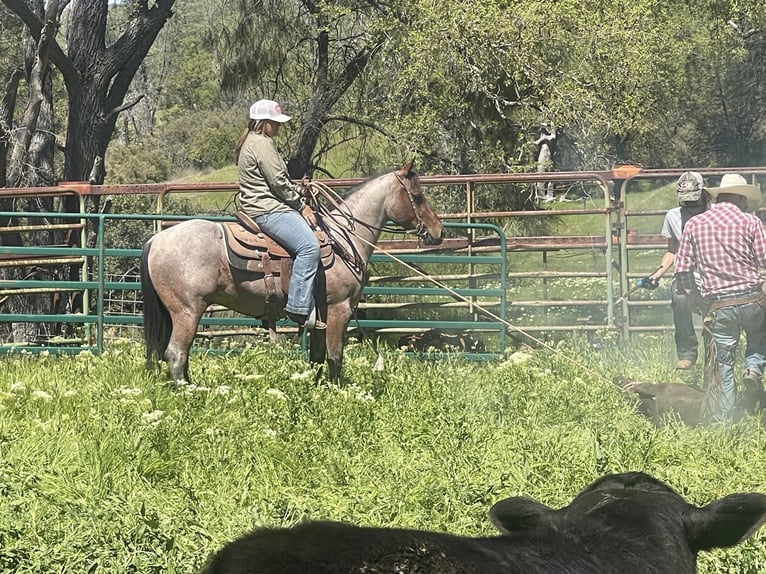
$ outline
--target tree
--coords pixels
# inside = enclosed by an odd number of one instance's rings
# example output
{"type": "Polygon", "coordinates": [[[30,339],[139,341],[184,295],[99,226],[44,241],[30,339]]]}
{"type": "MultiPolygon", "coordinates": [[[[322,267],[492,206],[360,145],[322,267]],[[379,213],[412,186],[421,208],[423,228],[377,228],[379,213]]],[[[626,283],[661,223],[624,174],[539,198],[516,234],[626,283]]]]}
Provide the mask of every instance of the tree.
{"type": "MultiPolygon", "coordinates": [[[[55,66],[65,87],[67,97],[66,136],[63,142],[64,161],[62,179],[71,181],[86,180],[99,184],[103,182],[105,173],[104,158],[119,113],[135,104],[141,97],[126,103],[125,96],[139,66],[164,24],[172,15],[171,8],[176,0],[156,0],[150,8],[147,0],[134,0],[125,3],[126,15],[121,33],[114,43],[106,44],[109,9],[108,0],[76,1],[64,0],[2,0],[3,5],[22,21],[28,38],[27,62],[25,75],[28,91],[21,120],[18,125],[12,125],[18,82],[7,82],[3,101],[7,106],[2,115],[6,122],[4,135],[8,137],[11,156],[2,180],[9,185],[48,185],[54,182],[53,163],[53,136],[56,126],[53,120],[52,81],[49,63],[55,66]],[[65,28],[67,52],[58,44],[55,34],[60,27],[65,28]]],[[[65,209],[73,213],[79,207],[74,198],[67,198],[65,209]]],[[[89,209],[97,209],[98,200],[89,197],[89,209]]],[[[71,268],[72,280],[77,278],[79,269],[71,268]]],[[[12,236],[4,241],[18,242],[20,238],[12,236]]]]}
{"type": "MultiPolygon", "coordinates": [[[[108,20],[109,4],[107,0],[77,1],[70,3],[66,0],[62,3],[68,9],[59,13],[57,17],[66,16],[67,53],[53,38],[43,50],[60,73],[68,94],[63,179],[71,181],[87,180],[102,184],[104,177],[104,157],[119,113],[137,103],[141,96],[130,102],[125,102],[125,96],[140,64],[165,23],[172,15],[171,9],[176,0],[157,0],[150,8],[147,0],[133,0],[127,3],[127,14],[122,33],[110,46],[105,43],[108,20]]],[[[40,45],[45,27],[40,17],[22,0],[2,0],[3,4],[21,19],[34,40],[40,45]]]]}
{"type": "Polygon", "coordinates": [[[220,38],[223,87],[239,89],[254,85],[261,97],[274,97],[278,93],[294,115],[299,115],[298,133],[288,161],[288,169],[292,177],[310,176],[318,167],[317,146],[325,153],[332,144],[319,146],[327,125],[334,121],[354,122],[353,116],[341,118],[335,115],[339,104],[363,75],[386,39],[385,30],[400,16],[390,3],[380,3],[375,0],[342,0],[330,3],[305,0],[287,4],[279,0],[265,0],[261,2],[243,1],[238,4],[239,16],[236,26],[224,32],[220,38]]]}

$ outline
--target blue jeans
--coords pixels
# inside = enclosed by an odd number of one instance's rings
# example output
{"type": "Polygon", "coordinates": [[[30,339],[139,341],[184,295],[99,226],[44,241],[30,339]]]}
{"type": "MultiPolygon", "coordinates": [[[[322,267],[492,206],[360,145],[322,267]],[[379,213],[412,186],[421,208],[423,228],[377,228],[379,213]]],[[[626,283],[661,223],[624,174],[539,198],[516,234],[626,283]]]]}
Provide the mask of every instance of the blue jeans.
{"type": "Polygon", "coordinates": [[[315,235],[306,220],[296,211],[259,214],[253,218],[262,230],[290,252],[295,258],[290,283],[286,311],[297,314],[308,315],[314,306],[314,284],[319,262],[320,247],[315,235]]]}
{"type": "Polygon", "coordinates": [[[712,335],[717,347],[716,359],[721,380],[721,392],[714,415],[716,419],[727,422],[731,421],[732,411],[736,398],[736,383],[734,375],[734,365],[741,332],[744,331],[746,338],[744,369],[753,371],[762,376],[766,357],[766,309],[757,303],[728,306],[717,310],[711,326],[712,335]]]}
{"type": "Polygon", "coordinates": [[[671,284],[671,306],[673,315],[674,327],[674,335],[677,358],[680,360],[684,359],[696,362],[698,355],[698,340],[694,325],[693,315],[688,305],[688,296],[685,294],[677,293],[675,277],[671,284]]]}

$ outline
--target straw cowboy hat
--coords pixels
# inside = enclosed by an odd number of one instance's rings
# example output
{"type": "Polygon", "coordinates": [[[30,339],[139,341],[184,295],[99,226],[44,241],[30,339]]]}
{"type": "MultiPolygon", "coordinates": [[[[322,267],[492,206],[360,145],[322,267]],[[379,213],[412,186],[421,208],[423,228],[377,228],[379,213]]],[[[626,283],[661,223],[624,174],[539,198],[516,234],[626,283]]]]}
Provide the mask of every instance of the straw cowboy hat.
{"type": "Polygon", "coordinates": [[[721,194],[734,194],[742,196],[747,199],[747,206],[746,211],[751,212],[755,212],[759,207],[761,200],[761,192],[758,186],[748,184],[746,179],[742,175],[731,173],[723,175],[719,188],[707,188],[710,194],[715,200],[721,194]]]}

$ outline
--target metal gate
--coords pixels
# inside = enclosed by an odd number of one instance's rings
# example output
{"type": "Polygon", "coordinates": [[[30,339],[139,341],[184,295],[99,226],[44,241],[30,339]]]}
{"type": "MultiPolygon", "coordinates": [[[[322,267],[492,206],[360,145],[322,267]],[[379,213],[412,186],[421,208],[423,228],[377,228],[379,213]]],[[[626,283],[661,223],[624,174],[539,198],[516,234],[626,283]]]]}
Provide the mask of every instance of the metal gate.
{"type": "MultiPolygon", "coordinates": [[[[50,228],[47,222],[54,219],[72,223],[66,227],[83,230],[89,227],[95,231],[94,247],[58,246],[0,246],[0,265],[25,269],[31,266],[50,268],[78,264],[85,279],[73,281],[24,276],[0,281],[0,297],[69,296],[77,295],[83,303],[79,313],[0,313],[0,324],[28,323],[39,327],[54,326],[60,331],[66,326],[66,336],[43,333],[21,344],[8,341],[0,346],[0,352],[46,352],[57,353],[102,352],[113,332],[119,333],[142,326],[139,273],[125,273],[117,279],[108,275],[107,262],[121,258],[132,263],[125,266],[137,270],[142,246],[115,249],[105,240],[107,226],[123,221],[142,222],[154,229],[159,221],[190,219],[186,216],[126,214],[84,214],[0,212],[0,216],[28,220],[24,226],[15,226],[14,231],[31,233],[50,228]]],[[[502,321],[506,311],[506,260],[504,247],[496,254],[471,254],[456,250],[451,253],[386,248],[384,240],[370,261],[370,269],[383,264],[393,268],[387,275],[373,276],[364,293],[363,316],[354,320],[349,327],[367,333],[404,335],[434,331],[480,336],[489,343],[478,349],[468,349],[472,358],[502,357],[506,342],[506,328],[502,321]],[[422,270],[422,274],[402,275],[400,261],[422,270]],[[476,276],[475,269],[483,270],[481,277],[476,276]],[[452,268],[450,274],[439,271],[452,268]]],[[[211,307],[200,322],[199,338],[265,334],[258,319],[243,316],[222,308],[211,307]]],[[[447,222],[445,226],[457,235],[478,231],[494,235],[499,245],[505,246],[505,236],[497,225],[447,222]]],[[[281,331],[295,331],[292,323],[282,320],[281,331]]],[[[214,221],[235,221],[232,217],[207,217],[214,221]]]]}

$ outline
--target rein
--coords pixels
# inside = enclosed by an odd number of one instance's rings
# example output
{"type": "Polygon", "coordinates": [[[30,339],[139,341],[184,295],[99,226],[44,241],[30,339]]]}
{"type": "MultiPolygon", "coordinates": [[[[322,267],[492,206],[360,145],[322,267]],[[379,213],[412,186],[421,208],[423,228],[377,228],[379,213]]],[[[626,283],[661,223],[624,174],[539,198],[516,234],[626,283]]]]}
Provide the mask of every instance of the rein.
{"type": "Polygon", "coordinates": [[[349,230],[353,231],[357,223],[368,229],[395,234],[412,234],[422,238],[426,232],[426,226],[418,213],[413,195],[397,172],[392,172],[406,192],[417,223],[415,229],[405,230],[395,227],[385,226],[379,227],[366,222],[358,218],[344,205],[343,200],[332,188],[319,181],[309,181],[306,188],[311,199],[310,203],[313,209],[321,215],[332,217],[331,210],[321,201],[320,197],[324,199],[326,203],[339,212],[346,223],[349,230]]]}

